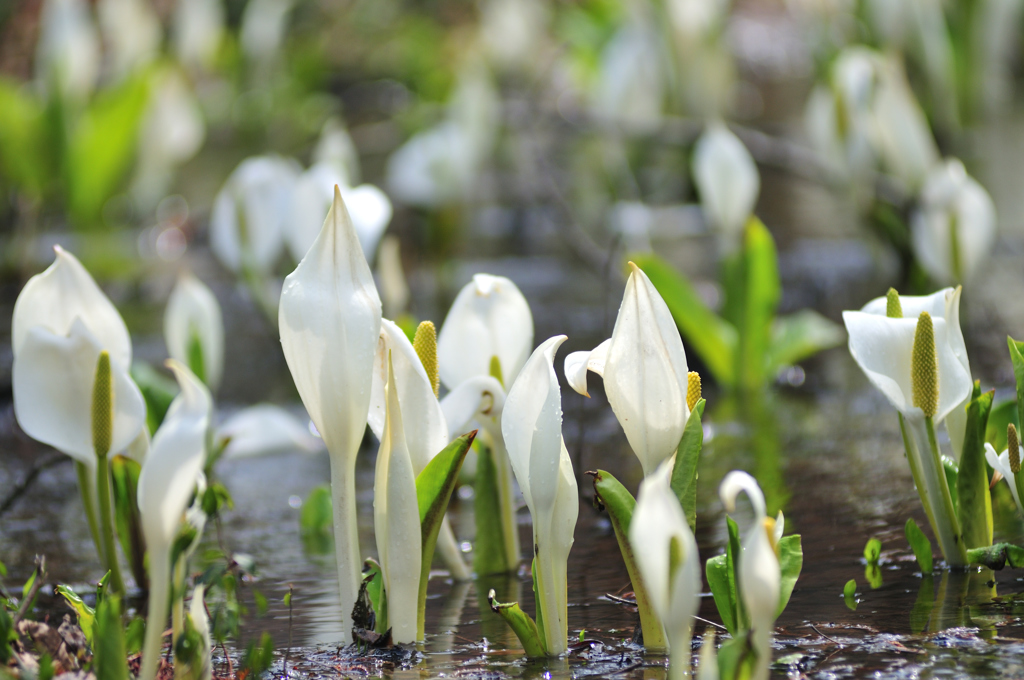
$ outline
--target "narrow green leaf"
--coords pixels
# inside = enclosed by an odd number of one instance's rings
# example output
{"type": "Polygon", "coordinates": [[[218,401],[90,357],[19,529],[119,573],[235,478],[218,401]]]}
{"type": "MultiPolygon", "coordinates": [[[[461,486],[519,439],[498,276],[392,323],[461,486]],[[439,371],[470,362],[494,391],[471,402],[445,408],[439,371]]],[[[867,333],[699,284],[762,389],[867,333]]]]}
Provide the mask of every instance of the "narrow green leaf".
{"type": "Polygon", "coordinates": [[[908,541],[917,559],[918,564],[924,574],[931,574],[933,570],[932,546],[930,541],[917,524],[912,518],[908,518],[905,527],[905,533],[908,541]]]}
{"type": "Polygon", "coordinates": [[[877,564],[880,558],[882,544],[878,539],[874,537],[868,540],[863,553],[868,564],[877,564]]]}
{"type": "Polygon", "coordinates": [[[1015,400],[1010,400],[993,407],[989,416],[985,433],[985,442],[990,443],[997,452],[1001,452],[1007,448],[1007,426],[1012,422],[1020,433],[1022,431],[1020,425],[1017,421],[1017,408],[1015,400]]]}
{"type": "Polygon", "coordinates": [[[322,485],[313,488],[301,506],[300,515],[300,534],[304,549],[311,554],[328,554],[333,550],[333,505],[330,486],[322,485]]]}
{"type": "Polygon", "coordinates": [[[172,380],[161,374],[148,364],[143,362],[135,362],[131,368],[131,377],[139,388],[146,403],[147,409],[147,426],[152,436],[162,423],[166,413],[178,392],[177,384],[172,380]]]}
{"type": "Polygon", "coordinates": [[[13,620],[5,606],[0,605],[0,664],[6,665],[12,656],[12,648],[10,642],[16,637],[13,620]]]}
{"type": "Polygon", "coordinates": [[[1024,342],[1017,341],[1008,336],[1007,340],[1016,383],[1016,395],[1017,417],[1018,429],[1024,425],[1024,342]]]}
{"type": "Polygon", "coordinates": [[[821,351],[841,345],[845,340],[845,333],[840,326],[813,310],[805,309],[790,315],[776,318],[772,325],[767,374],[769,378],[784,366],[793,365],[821,351]]]}
{"type": "Polygon", "coordinates": [[[734,366],[734,354],[737,343],[737,333],[735,328],[712,312],[703,302],[688,280],[657,255],[636,253],[629,257],[643,270],[665,301],[688,346],[700,356],[716,380],[723,385],[730,386],[735,383],[734,366]]]}
{"type": "Polygon", "coordinates": [[[126,631],[125,638],[126,650],[129,655],[139,653],[143,647],[145,631],[145,619],[140,616],[135,616],[129,623],[126,631]]]}
{"type": "Polygon", "coordinates": [[[492,610],[503,618],[517,636],[521,643],[528,658],[543,658],[547,656],[545,651],[542,637],[534,620],[521,609],[517,603],[500,603],[495,600],[495,592],[492,588],[488,594],[488,602],[492,610]]]}
{"type": "Polygon", "coordinates": [[[781,295],[775,244],[770,232],[760,220],[752,216],[747,225],[743,248],[743,258],[745,265],[745,295],[741,325],[737,328],[739,339],[737,378],[740,385],[750,391],[764,385],[769,367],[769,354],[772,326],[781,295]]]}
{"type": "Polygon", "coordinates": [[[425,614],[427,587],[431,564],[436,545],[437,537],[462,465],[476,435],[476,430],[457,438],[431,460],[416,478],[416,490],[421,526],[421,571],[419,587],[419,601],[417,622],[418,634],[417,639],[422,640],[425,632],[425,614]]]}
{"type": "Polygon", "coordinates": [[[845,585],[843,591],[844,600],[847,607],[852,610],[856,610],[858,604],[855,597],[857,585],[855,579],[850,579],[845,585]]]}
{"type": "Polygon", "coordinates": [[[108,680],[128,680],[127,654],[121,617],[121,601],[117,595],[109,594],[97,606],[94,630],[95,634],[93,649],[93,670],[97,679],[108,680]]]}
{"type": "Polygon", "coordinates": [[[202,342],[198,329],[193,325],[190,328],[189,340],[187,347],[187,362],[188,366],[199,380],[206,384],[206,374],[205,361],[202,342]]]}
{"type": "Polygon", "coordinates": [[[531,567],[532,587],[535,605],[536,625],[540,639],[546,650],[546,644],[547,636],[543,608],[539,605],[542,600],[540,588],[537,577],[538,573],[536,553],[536,545],[535,548],[535,555],[531,563],[531,567]]]}
{"type": "Polygon", "coordinates": [[[732,517],[726,516],[728,540],[726,555],[729,568],[730,590],[736,613],[736,621],[740,630],[747,630],[750,626],[749,619],[742,600],[739,571],[739,557],[742,553],[740,534],[738,526],[732,517]]]}
{"type": "Polygon", "coordinates": [[[723,680],[749,680],[754,674],[755,667],[757,663],[757,656],[749,634],[743,633],[723,643],[718,652],[717,658],[719,669],[719,677],[723,680]]]}
{"type": "Polygon", "coordinates": [[[503,525],[501,517],[500,496],[497,473],[493,451],[487,446],[476,440],[477,462],[477,470],[474,482],[474,514],[476,529],[476,536],[474,544],[474,571],[480,576],[507,572],[508,566],[503,525]]]}
{"type": "Polygon", "coordinates": [[[626,488],[612,475],[599,469],[594,475],[594,487],[597,501],[607,510],[631,582],[639,613],[645,648],[652,653],[663,652],[668,649],[664,629],[654,610],[638,567],[628,537],[629,528],[636,501],[626,488]]]}
{"type": "Polygon", "coordinates": [[[701,398],[695,405],[686,424],[677,452],[671,479],[671,487],[679,500],[691,531],[696,531],[697,479],[697,469],[703,445],[703,430],[701,420],[706,401],[701,398]]]}
{"type": "Polygon", "coordinates": [[[142,590],[148,590],[148,576],[145,564],[146,545],[142,532],[141,517],[137,496],[138,481],[141,470],[140,463],[121,455],[111,457],[109,464],[112,481],[112,489],[114,500],[115,526],[123,552],[127,557],[134,580],[142,590]]]}
{"type": "Polygon", "coordinates": [[[994,397],[994,390],[974,398],[967,407],[967,419],[958,474],[956,484],[958,518],[965,544],[968,549],[991,545],[993,537],[993,515],[984,444],[984,437],[994,397]]]}
{"type": "Polygon", "coordinates": [[[93,645],[94,638],[93,636],[94,630],[95,610],[87,605],[76,592],[66,585],[58,585],[56,591],[64,598],[67,603],[76,613],[78,620],[78,624],[90,645],[93,645]]]}
{"type": "Polygon", "coordinates": [[[50,187],[55,173],[51,162],[54,157],[53,142],[46,134],[46,124],[43,107],[29,87],[5,78],[0,78],[0,172],[27,195],[39,199],[50,187]]]}
{"type": "Polygon", "coordinates": [[[802,551],[801,536],[797,534],[782,537],[779,543],[779,560],[781,577],[780,586],[780,601],[776,617],[782,614],[788,604],[802,569],[803,558],[802,551]]]}
{"type": "Polygon", "coordinates": [[[726,555],[722,554],[708,559],[705,568],[707,581],[723,624],[732,636],[738,632],[736,623],[734,602],[730,591],[729,568],[726,555]]]}

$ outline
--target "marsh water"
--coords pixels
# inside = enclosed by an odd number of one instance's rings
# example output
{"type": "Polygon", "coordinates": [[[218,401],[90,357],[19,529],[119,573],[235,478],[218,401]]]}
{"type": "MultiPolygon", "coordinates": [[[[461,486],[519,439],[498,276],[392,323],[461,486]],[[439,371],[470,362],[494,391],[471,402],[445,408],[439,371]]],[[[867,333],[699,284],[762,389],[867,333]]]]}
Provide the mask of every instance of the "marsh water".
{"type": "MultiPolygon", "coordinates": [[[[790,604],[777,623],[773,674],[778,677],[1024,677],[1024,571],[921,574],[902,532],[908,516],[926,524],[902,450],[895,413],[840,347],[783,373],[762,397],[736,401],[707,386],[706,441],[699,473],[698,539],[702,560],[722,552],[726,526],[716,486],[731,468],[751,471],[765,490],[771,511],[784,510],[787,533],[801,533],[805,565],[790,604]],[[872,589],[865,577],[864,545],[872,536],[882,541],[881,586],[872,589]],[[844,601],[843,586],[850,579],[858,580],[856,611],[844,601]]],[[[338,652],[342,628],[331,547],[304,544],[299,535],[299,506],[312,488],[329,480],[327,455],[286,452],[261,458],[220,462],[215,472],[232,493],[236,505],[203,540],[254,556],[258,572],[241,590],[249,610],[236,651],[265,630],[273,635],[280,663],[291,638],[288,672],[319,677],[611,677],[664,678],[666,658],[647,655],[630,641],[638,621],[634,609],[616,600],[631,589],[609,522],[594,506],[587,470],[608,469],[635,492],[641,478],[639,468],[596,380],[589,400],[563,386],[564,432],[578,478],[581,508],[569,565],[569,636],[584,639],[566,658],[546,663],[526,662],[510,629],[486,607],[486,591],[494,587],[501,601],[518,600],[528,612],[534,610],[528,572],[455,584],[440,570],[429,584],[426,644],[404,663],[338,652]],[[268,611],[258,616],[254,592],[267,597],[268,611]],[[291,616],[282,599],[293,591],[291,616]]],[[[512,209],[478,218],[483,225],[454,260],[413,259],[408,265],[415,312],[439,321],[457,289],[478,271],[509,276],[521,287],[534,312],[537,342],[563,332],[570,337],[555,363],[559,369],[566,352],[593,347],[610,334],[623,284],[613,269],[593,271],[572,256],[557,228],[512,209]]],[[[898,262],[842,216],[850,207],[826,189],[768,171],[758,211],[779,242],[785,311],[811,305],[838,322],[841,309],[858,307],[898,279],[898,262]]],[[[963,319],[974,375],[1005,399],[1013,382],[1003,338],[1024,333],[1024,230],[1014,219],[1023,200],[1005,180],[1013,150],[985,140],[979,143],[993,152],[979,174],[994,195],[1003,220],[1001,240],[988,272],[965,293],[963,319]]],[[[31,571],[34,554],[47,555],[50,582],[86,587],[100,575],[70,463],[58,462],[41,471],[26,493],[0,516],[0,555],[9,569],[8,584],[19,584],[31,571]]],[[[230,342],[219,415],[261,399],[297,404],[272,326],[261,318],[244,294],[201,250],[190,254],[192,269],[212,283],[225,311],[230,342]]],[[[4,400],[0,410],[0,491],[14,488],[37,464],[56,455],[19,433],[9,401],[10,353],[3,357],[4,400]]],[[[699,233],[659,239],[658,249],[692,275],[710,302],[715,300],[712,238],[699,233]]],[[[363,552],[372,554],[372,472],[376,443],[368,436],[358,462],[363,552]]],[[[157,313],[132,321],[137,357],[156,362],[164,356],[157,313]]],[[[996,539],[1020,543],[1024,532],[1004,483],[995,490],[996,539]]],[[[473,541],[472,490],[464,487],[452,501],[453,526],[468,551],[473,541]]],[[[719,620],[708,594],[702,600],[697,640],[719,620]]],[[[530,516],[523,506],[518,514],[523,545],[530,544],[530,516]]],[[[39,606],[58,616],[64,607],[45,591],[39,606]]],[[[138,291],[114,291],[116,303],[137,301],[138,291]]],[[[991,139],[1018,129],[1021,123],[1007,120],[991,139]]],[[[14,289],[7,291],[1,324],[8,321],[14,289]]]]}

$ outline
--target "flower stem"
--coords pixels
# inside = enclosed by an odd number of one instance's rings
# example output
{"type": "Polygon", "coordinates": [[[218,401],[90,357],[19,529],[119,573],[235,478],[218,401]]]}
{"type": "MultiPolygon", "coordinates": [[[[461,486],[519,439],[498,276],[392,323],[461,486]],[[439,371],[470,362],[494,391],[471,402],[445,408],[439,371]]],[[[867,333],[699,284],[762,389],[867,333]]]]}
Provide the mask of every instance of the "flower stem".
{"type": "Polygon", "coordinates": [[[355,482],[354,456],[350,462],[331,455],[331,485],[333,501],[333,522],[343,626],[343,639],[345,643],[351,642],[351,615],[358,593],[361,577],[361,562],[358,533],[355,482]]]}
{"type": "Polygon", "coordinates": [[[506,566],[508,572],[515,572],[518,568],[521,557],[521,550],[515,513],[511,466],[502,436],[493,436],[493,458],[496,475],[501,523],[505,548],[506,566]]]}
{"type": "Polygon", "coordinates": [[[106,558],[102,541],[100,536],[97,516],[95,490],[95,480],[91,469],[83,463],[76,461],[75,466],[81,496],[89,528],[100,562],[105,564],[106,558]]]}
{"type": "Polygon", "coordinates": [[[123,596],[126,592],[117,556],[110,484],[110,473],[108,461],[108,455],[97,455],[96,483],[100,520],[100,531],[104,554],[105,565],[111,574],[111,588],[114,593],[123,596]]]}
{"type": "Polygon", "coordinates": [[[150,554],[149,573],[150,592],[148,602],[148,612],[142,656],[142,664],[138,680],[155,680],[161,656],[164,628],[166,623],[170,581],[169,555],[167,550],[151,546],[150,554]]]}
{"type": "Polygon", "coordinates": [[[668,680],[682,680],[691,676],[691,642],[692,628],[687,626],[684,634],[673,636],[670,642],[668,676],[668,680]]]}

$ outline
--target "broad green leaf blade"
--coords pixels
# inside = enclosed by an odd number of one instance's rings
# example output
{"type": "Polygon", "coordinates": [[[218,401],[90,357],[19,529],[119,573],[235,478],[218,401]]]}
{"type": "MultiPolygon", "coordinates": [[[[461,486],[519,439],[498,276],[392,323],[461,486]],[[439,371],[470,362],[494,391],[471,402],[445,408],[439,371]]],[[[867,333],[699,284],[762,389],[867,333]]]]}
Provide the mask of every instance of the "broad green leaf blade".
{"type": "Polygon", "coordinates": [[[802,553],[801,536],[796,534],[785,536],[779,541],[779,559],[781,579],[780,584],[780,600],[776,618],[783,613],[789,601],[802,569],[803,557],[802,553]]]}
{"type": "Polygon", "coordinates": [[[119,596],[108,594],[97,607],[94,629],[95,633],[93,668],[96,677],[105,680],[129,680],[124,632],[121,617],[121,604],[119,596]]]}
{"type": "Polygon", "coordinates": [[[476,435],[476,430],[457,438],[431,460],[416,478],[416,489],[421,527],[421,572],[419,586],[418,614],[417,621],[418,632],[417,639],[424,640],[427,585],[438,534],[462,465],[476,435]]]}
{"type": "Polygon", "coordinates": [[[124,456],[118,455],[111,458],[109,463],[114,501],[116,530],[123,552],[127,557],[134,580],[141,589],[148,590],[148,576],[144,561],[146,549],[142,532],[141,517],[137,497],[138,480],[141,470],[139,463],[124,456]]]}
{"type": "Polygon", "coordinates": [[[753,676],[757,660],[757,656],[751,640],[749,634],[743,634],[727,641],[719,648],[718,655],[719,677],[723,680],[748,680],[753,676]]]}
{"type": "Polygon", "coordinates": [[[875,537],[869,539],[865,546],[864,553],[864,557],[868,564],[877,564],[880,558],[882,543],[875,537]]]}
{"type": "Polygon", "coordinates": [[[654,254],[633,254],[630,259],[641,268],[664,299],[676,323],[689,346],[697,353],[720,384],[731,386],[735,383],[734,366],[734,354],[737,343],[737,330],[708,309],[687,279],[674,270],[672,266],[654,254]]]}
{"type": "Polygon", "coordinates": [[[78,619],[78,624],[90,645],[93,646],[94,642],[93,634],[94,630],[95,610],[87,605],[76,592],[66,585],[58,585],[56,589],[59,594],[63,596],[68,605],[75,611],[78,619]]]}
{"type": "Polygon", "coordinates": [[[477,470],[474,486],[474,513],[476,529],[476,539],[474,545],[474,570],[478,576],[508,572],[508,561],[501,513],[499,485],[493,451],[477,441],[477,470]]]}
{"type": "Polygon", "coordinates": [[[806,309],[787,316],[776,318],[772,325],[767,374],[769,378],[785,366],[793,365],[821,351],[844,344],[846,337],[841,327],[813,310],[806,309]]]}
{"type": "Polygon", "coordinates": [[[304,549],[311,554],[329,554],[333,549],[333,504],[330,487],[326,485],[321,485],[313,488],[301,506],[300,515],[300,536],[302,540],[304,549]]]}
{"type": "Polygon", "coordinates": [[[1008,336],[1007,340],[1016,383],[1016,395],[1017,417],[1018,431],[1024,424],[1024,342],[1017,341],[1008,336]]]}
{"type": "Polygon", "coordinates": [[[703,430],[701,419],[706,401],[701,398],[695,405],[686,424],[677,452],[671,479],[671,488],[680,501],[684,514],[692,532],[696,532],[697,476],[697,469],[703,445],[703,430]]]}
{"type": "Polygon", "coordinates": [[[857,608],[857,602],[855,597],[856,593],[856,587],[857,585],[855,579],[851,579],[844,585],[843,594],[845,603],[848,608],[855,611],[857,608]]]}
{"type": "Polygon", "coordinates": [[[708,559],[706,563],[706,578],[722,622],[732,636],[738,633],[735,616],[735,608],[730,589],[729,568],[727,562],[727,556],[723,554],[708,559]]]}
{"type": "Polygon", "coordinates": [[[1015,400],[1010,400],[993,407],[989,416],[985,433],[985,442],[990,443],[997,452],[1001,452],[1007,448],[1007,424],[1013,423],[1020,433],[1020,425],[1017,421],[1017,408],[1015,400]]]}
{"type": "Polygon", "coordinates": [[[668,647],[663,626],[654,611],[628,538],[630,522],[636,501],[626,488],[612,475],[599,469],[594,475],[594,488],[597,499],[607,510],[633,589],[639,613],[645,648],[651,653],[664,653],[668,647]]]}
{"type": "Polygon", "coordinates": [[[761,387],[765,382],[769,366],[769,355],[772,325],[781,296],[781,286],[778,273],[775,243],[769,231],[759,219],[752,216],[746,228],[743,250],[743,259],[745,266],[744,305],[742,311],[742,324],[738,327],[739,343],[737,381],[741,387],[751,390],[761,387]]]}
{"type": "Polygon", "coordinates": [[[43,106],[30,92],[28,88],[6,78],[0,78],[0,172],[28,196],[38,199],[47,191],[55,173],[51,167],[53,156],[52,141],[46,136],[46,123],[43,106]]]}
{"type": "Polygon", "coordinates": [[[366,593],[375,614],[375,622],[374,633],[383,634],[387,631],[388,623],[386,596],[384,585],[382,569],[378,562],[372,558],[367,558],[364,562],[362,580],[366,587],[366,593]]]}
{"type": "Polygon", "coordinates": [[[495,600],[495,591],[491,589],[488,595],[488,602],[492,610],[500,615],[512,629],[520,641],[528,658],[543,658],[547,656],[543,645],[542,638],[535,622],[519,607],[518,603],[500,603],[495,600]]]}
{"type": "Polygon", "coordinates": [[[924,574],[931,574],[933,570],[932,546],[930,541],[913,519],[909,518],[905,525],[905,533],[908,541],[915,555],[919,566],[924,574]]]}
{"type": "Polygon", "coordinates": [[[993,537],[993,515],[984,444],[984,437],[994,396],[994,390],[975,397],[967,407],[967,418],[958,476],[956,484],[958,519],[967,549],[991,545],[993,537]]]}
{"type": "Polygon", "coordinates": [[[92,226],[100,221],[102,208],[110,197],[115,193],[130,167],[135,154],[138,136],[138,128],[148,100],[149,84],[149,72],[143,72],[98,95],[78,120],[69,138],[65,171],[65,176],[68,186],[68,208],[77,227],[92,226]]]}
{"type": "Polygon", "coordinates": [[[152,436],[162,423],[171,404],[179,392],[177,383],[156,371],[151,365],[143,362],[134,362],[129,373],[141,392],[147,405],[147,425],[152,436]]]}

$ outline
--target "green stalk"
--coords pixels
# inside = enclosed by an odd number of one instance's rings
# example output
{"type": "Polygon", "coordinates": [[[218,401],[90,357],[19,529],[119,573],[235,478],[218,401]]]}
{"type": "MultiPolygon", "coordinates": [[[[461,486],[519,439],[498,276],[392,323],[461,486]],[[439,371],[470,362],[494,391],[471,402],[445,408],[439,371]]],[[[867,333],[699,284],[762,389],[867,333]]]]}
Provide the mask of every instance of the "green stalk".
{"type": "Polygon", "coordinates": [[[170,583],[169,553],[167,549],[150,546],[150,590],[148,604],[149,609],[147,618],[141,668],[138,680],[154,680],[157,674],[161,657],[164,629],[168,612],[169,591],[170,583]]]}
{"type": "Polygon", "coordinates": [[[511,466],[503,439],[499,437],[492,437],[493,444],[492,453],[497,484],[502,531],[505,548],[506,566],[508,572],[515,572],[518,568],[521,557],[521,550],[515,513],[511,466]]]}
{"type": "Polygon", "coordinates": [[[106,565],[111,574],[111,581],[110,586],[114,594],[123,596],[126,592],[116,551],[110,484],[110,475],[107,454],[97,456],[97,491],[101,524],[100,529],[106,565]]]}
{"type": "Polygon", "coordinates": [[[683,680],[691,676],[691,628],[687,626],[685,634],[675,636],[670,640],[668,680],[683,680]]]}
{"type": "Polygon", "coordinates": [[[94,480],[89,467],[83,463],[76,461],[75,466],[79,488],[89,528],[100,562],[105,563],[106,559],[99,531],[96,504],[96,499],[94,494],[95,486],[94,480]]]}
{"type": "MultiPolygon", "coordinates": [[[[933,420],[927,416],[919,420],[915,418],[910,421],[915,447],[918,457],[920,484],[918,488],[933,530],[945,560],[950,567],[959,568],[965,567],[969,563],[952,499],[946,478],[935,434],[933,420]]],[[[919,481],[916,474],[915,485],[919,481]]]]}
{"type": "Polygon", "coordinates": [[[172,648],[175,648],[180,637],[184,631],[184,599],[185,577],[185,563],[186,559],[183,554],[175,563],[172,570],[171,608],[172,626],[172,648]]]}

